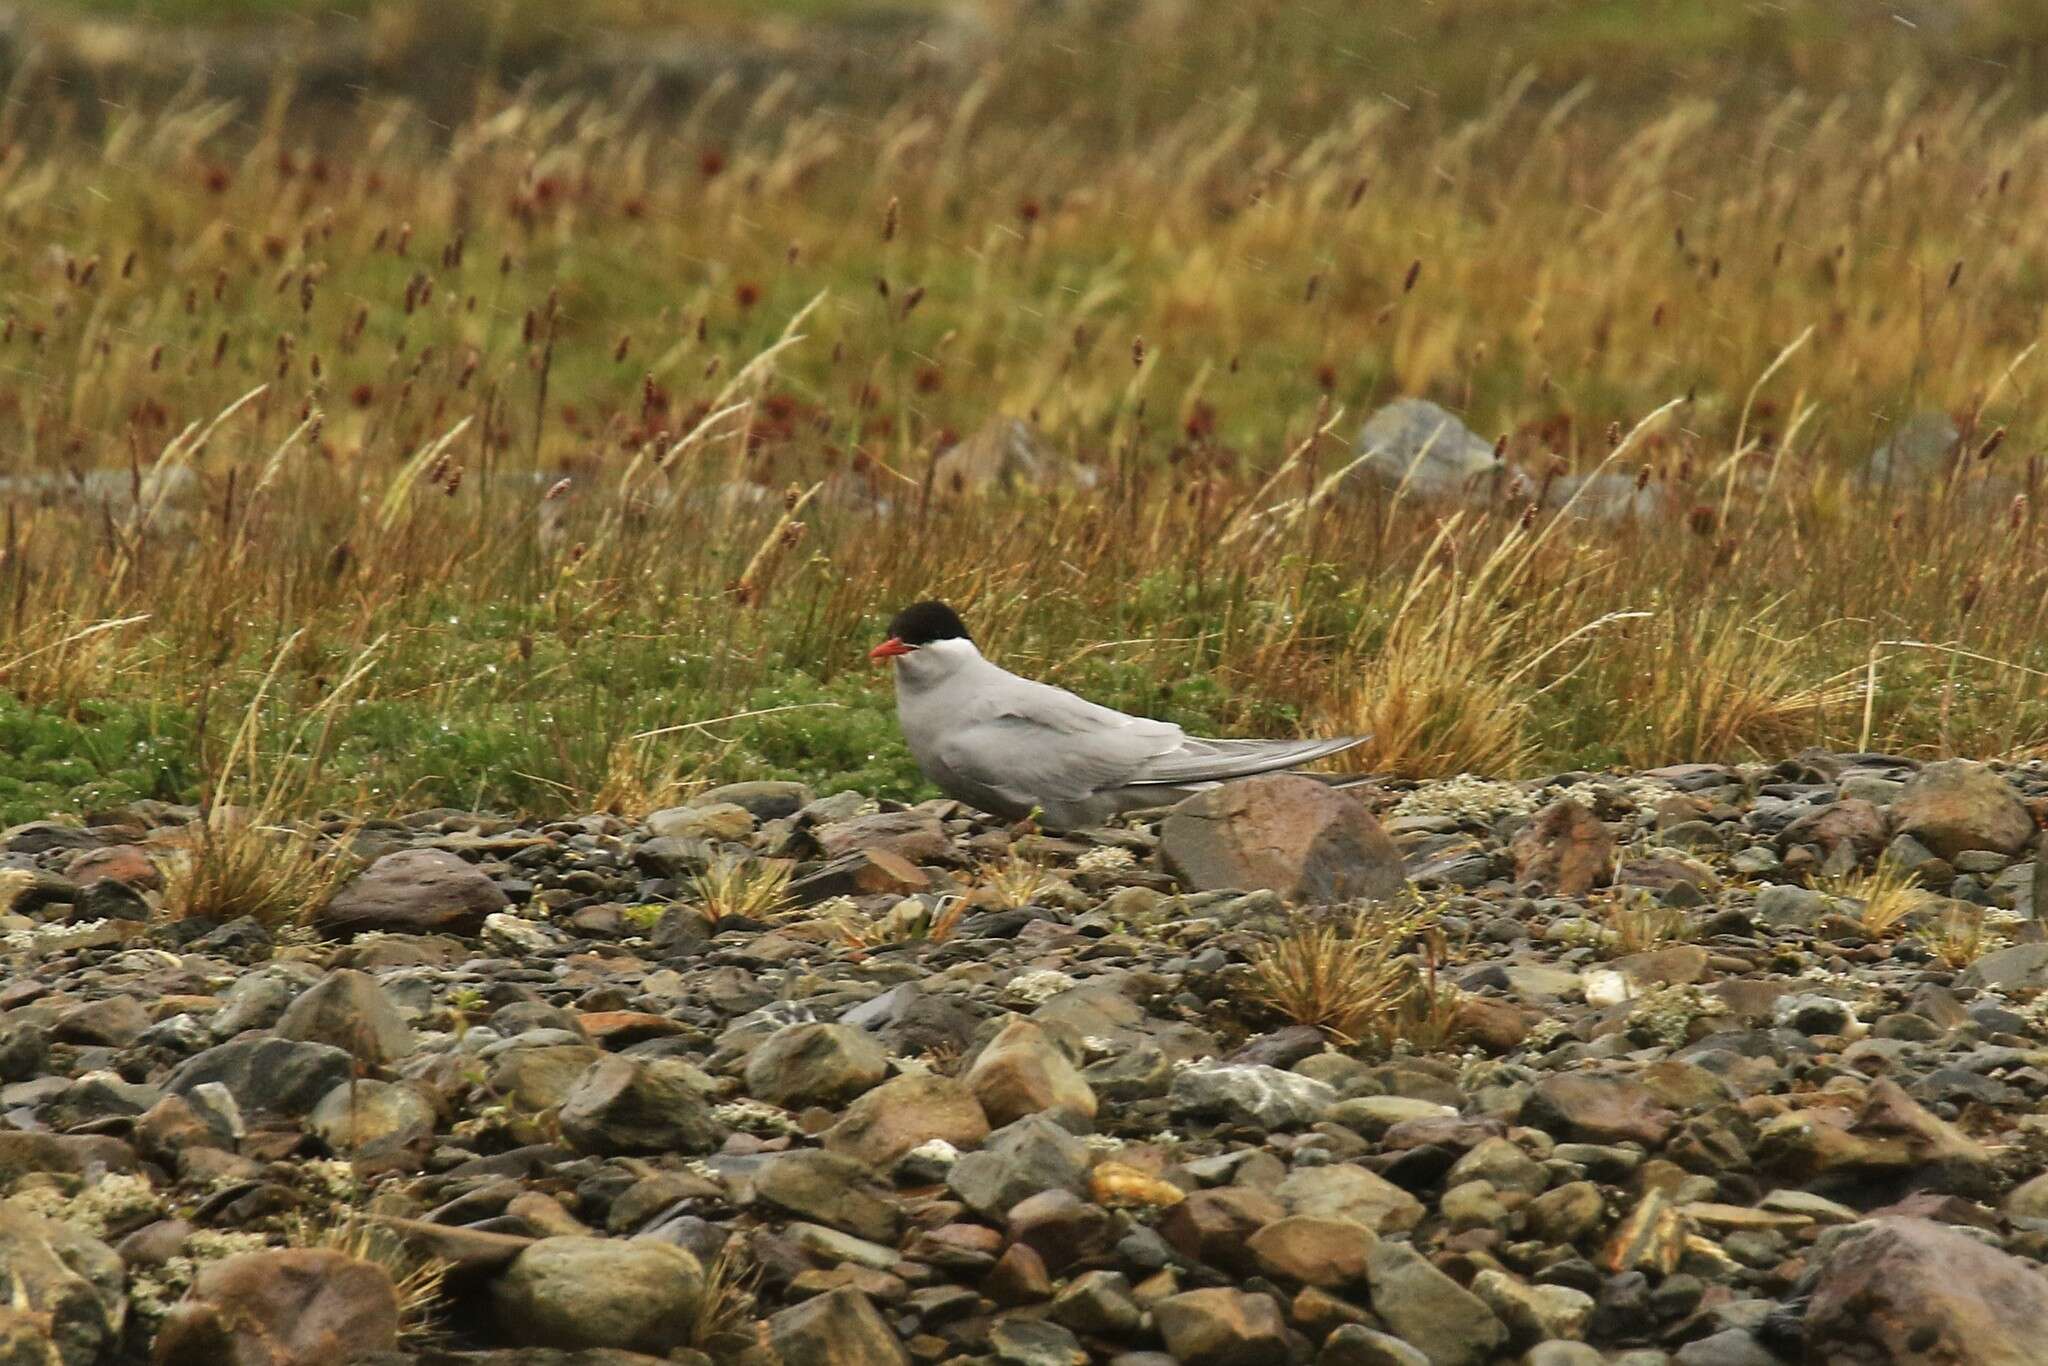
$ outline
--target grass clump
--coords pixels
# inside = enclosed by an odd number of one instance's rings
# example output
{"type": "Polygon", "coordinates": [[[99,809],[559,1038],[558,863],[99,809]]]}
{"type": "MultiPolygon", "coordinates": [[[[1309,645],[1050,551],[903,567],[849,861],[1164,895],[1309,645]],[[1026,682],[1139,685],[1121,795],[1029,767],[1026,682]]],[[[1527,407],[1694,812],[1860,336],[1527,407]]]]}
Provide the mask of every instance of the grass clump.
{"type": "Polygon", "coordinates": [[[789,903],[788,888],[794,865],[785,861],[722,857],[713,861],[705,871],[692,877],[691,883],[698,912],[712,927],[731,919],[758,921],[768,919],[782,910],[789,903]]]}
{"type": "Polygon", "coordinates": [[[1870,872],[1857,871],[1816,877],[1810,884],[1813,889],[1832,899],[1850,906],[1865,935],[1872,939],[1891,938],[1904,931],[1910,918],[1932,901],[1932,895],[1925,890],[1917,873],[1904,869],[1891,859],[1880,859],[1870,872]]]}
{"type": "Polygon", "coordinates": [[[1661,905],[1647,890],[1639,888],[1614,888],[1601,895],[1598,901],[1599,919],[1606,932],[1604,942],[1611,956],[1619,957],[1648,952],[1685,941],[1689,936],[1691,921],[1682,909],[1661,905]]]}
{"type": "Polygon", "coordinates": [[[1374,907],[1353,912],[1345,920],[1305,926],[1265,940],[1250,955],[1250,996],[1256,1003],[1297,1024],[1313,1026],[1343,1048],[1371,1042],[1383,1046],[1413,1031],[1427,1032],[1446,1023],[1452,1003],[1450,993],[1437,991],[1433,966],[1422,968],[1408,952],[1414,941],[1431,933],[1436,915],[1426,906],[1397,909],[1374,907]]]}

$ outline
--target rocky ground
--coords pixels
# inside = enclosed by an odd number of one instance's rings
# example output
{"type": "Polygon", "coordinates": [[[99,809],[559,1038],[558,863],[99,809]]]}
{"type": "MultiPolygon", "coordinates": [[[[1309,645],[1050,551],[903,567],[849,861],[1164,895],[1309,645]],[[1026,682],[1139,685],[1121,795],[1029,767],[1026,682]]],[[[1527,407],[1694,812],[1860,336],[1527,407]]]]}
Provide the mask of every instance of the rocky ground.
{"type": "Polygon", "coordinates": [[[1165,819],[1063,837],[1001,828],[943,801],[905,810],[768,781],[721,789],[637,823],[606,817],[534,826],[447,810],[335,832],[367,866],[304,928],[163,917],[155,888],[195,812],[154,806],[0,832],[6,965],[0,1010],[0,1363],[627,1362],[650,1361],[1402,1365],[2047,1361],[2048,1252],[2047,947],[2035,923],[2048,770],[1809,753],[1779,765],[1368,788],[1361,802],[1301,779],[1252,779],[1165,819]],[[1336,916],[1319,901],[1410,898],[1401,980],[1426,994],[1349,1046],[1274,1011],[1255,968],[1336,916]],[[1881,857],[1936,895],[1869,875],[1881,857]]]}

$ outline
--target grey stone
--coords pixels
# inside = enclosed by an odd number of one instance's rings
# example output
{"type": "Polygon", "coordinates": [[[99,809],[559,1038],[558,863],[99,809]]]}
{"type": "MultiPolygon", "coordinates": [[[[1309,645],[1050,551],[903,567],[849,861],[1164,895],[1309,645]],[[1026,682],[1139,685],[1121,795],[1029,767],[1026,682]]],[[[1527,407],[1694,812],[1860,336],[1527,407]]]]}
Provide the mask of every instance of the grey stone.
{"type": "Polygon", "coordinates": [[[275,1031],[282,1038],[329,1044],[346,1050],[368,1066],[383,1066],[409,1054],[414,1046],[413,1033],[388,996],[379,987],[375,979],[359,971],[344,969],[332,972],[297,997],[278,1020],[275,1031]]]}
{"type": "Polygon", "coordinates": [[[770,1342],[783,1366],[910,1366],[910,1356],[867,1296],[852,1288],[839,1288],[777,1313],[768,1320],[770,1342]]]}
{"type": "Polygon", "coordinates": [[[1423,1350],[1434,1366],[1484,1366],[1509,1340],[1508,1330],[1484,1302],[1442,1272],[1408,1244],[1384,1241],[1375,1246],[1367,1264],[1374,1310],[1396,1335],[1423,1350]]]}
{"type": "Polygon", "coordinates": [[[1362,458],[1349,477],[1350,482],[1375,484],[1388,491],[1402,491],[1427,500],[1489,494],[1507,471],[1495,458],[1494,445],[1480,437],[1446,409],[1425,399],[1405,397],[1385,405],[1369,417],[1360,430],[1356,447],[1362,458]]]}
{"type": "Polygon", "coordinates": [[[692,1068],[667,1059],[644,1059],[613,1055],[602,1058],[585,1071],[562,1100],[558,1116],[564,1137],[581,1151],[603,1155],[709,1153],[722,1142],[723,1133],[711,1116],[709,1105],[691,1082],[692,1068]]]}
{"type": "Polygon", "coordinates": [[[243,1111],[299,1116],[309,1113],[331,1090],[354,1077],[355,1064],[347,1052],[327,1044],[263,1037],[244,1037],[213,1047],[184,1062],[165,1085],[172,1093],[183,1094],[210,1082],[224,1086],[243,1111]]]}
{"type": "Polygon", "coordinates": [[[889,1192],[863,1163],[824,1150],[797,1150],[773,1156],[753,1175],[756,1198],[796,1215],[877,1243],[893,1243],[901,1230],[902,1214],[889,1192]]]}
{"type": "Polygon", "coordinates": [[[991,1134],[980,1151],[963,1154],[948,1173],[947,1186],[971,1209],[986,1218],[999,1219],[1024,1198],[1048,1190],[1061,1189],[1081,1193],[1089,1166],[1087,1146],[1057,1123],[1043,1115],[1026,1117],[991,1134]]]}
{"type": "Polygon", "coordinates": [[[1256,1064],[1192,1065],[1174,1075],[1169,1102],[1175,1114],[1253,1125],[1269,1130],[1306,1127],[1324,1119],[1337,1100],[1336,1092],[1325,1084],[1293,1072],[1256,1064]]]}
{"type": "Polygon", "coordinates": [[[758,1046],[746,1061],[745,1080],[751,1097],[791,1109],[808,1106],[841,1107],[882,1082],[888,1073],[888,1058],[881,1045],[863,1031],[840,1024],[804,1023],[783,1027],[758,1046]]]}

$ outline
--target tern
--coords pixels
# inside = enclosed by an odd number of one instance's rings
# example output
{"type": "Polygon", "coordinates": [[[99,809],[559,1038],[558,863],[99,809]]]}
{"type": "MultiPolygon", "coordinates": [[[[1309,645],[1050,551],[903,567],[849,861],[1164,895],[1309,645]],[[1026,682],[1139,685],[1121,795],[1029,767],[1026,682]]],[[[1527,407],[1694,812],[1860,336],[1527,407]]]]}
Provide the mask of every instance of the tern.
{"type": "Polygon", "coordinates": [[[899,726],[921,772],[947,796],[1007,820],[1033,818],[1056,830],[1098,827],[1123,812],[1167,806],[1227,780],[1290,769],[1349,749],[1371,737],[1359,736],[1298,741],[1211,739],[1188,736],[1177,724],[1120,713],[1057,687],[1013,674],[982,656],[959,615],[945,603],[927,600],[905,608],[892,619],[886,639],[869,653],[871,662],[893,662],[899,726]]]}

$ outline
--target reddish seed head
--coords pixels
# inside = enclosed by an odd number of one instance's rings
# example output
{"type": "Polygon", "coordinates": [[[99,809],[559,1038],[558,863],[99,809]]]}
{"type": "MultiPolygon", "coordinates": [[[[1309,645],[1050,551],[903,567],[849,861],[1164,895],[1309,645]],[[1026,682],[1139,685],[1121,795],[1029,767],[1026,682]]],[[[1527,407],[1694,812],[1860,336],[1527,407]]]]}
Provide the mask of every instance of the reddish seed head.
{"type": "Polygon", "coordinates": [[[713,179],[726,169],[726,157],[721,149],[714,147],[703,150],[698,159],[698,171],[705,180],[713,179]]]}
{"type": "Polygon", "coordinates": [[[761,299],[761,288],[749,280],[737,285],[734,291],[734,299],[740,310],[751,310],[761,299]]]}
{"type": "Polygon", "coordinates": [[[351,401],[358,409],[367,408],[374,401],[375,393],[373,386],[367,383],[358,383],[351,391],[351,401]]]}

